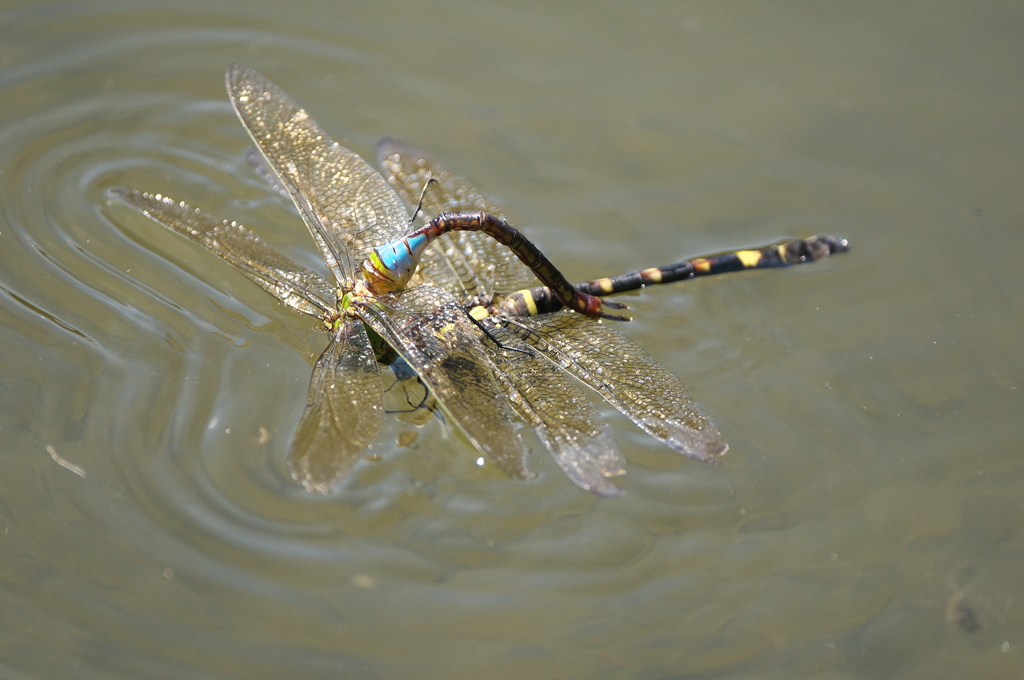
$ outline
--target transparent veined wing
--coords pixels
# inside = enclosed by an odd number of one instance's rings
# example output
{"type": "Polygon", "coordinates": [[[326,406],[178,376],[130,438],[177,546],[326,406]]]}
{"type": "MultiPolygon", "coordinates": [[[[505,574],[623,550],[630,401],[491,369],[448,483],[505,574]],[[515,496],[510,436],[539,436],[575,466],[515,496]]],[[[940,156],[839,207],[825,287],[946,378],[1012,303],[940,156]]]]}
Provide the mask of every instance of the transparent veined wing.
{"type": "Polygon", "coordinates": [[[257,176],[263,180],[272,190],[287,199],[291,199],[291,194],[288,188],[284,185],[263,154],[257,146],[250,146],[246,152],[246,158],[250,166],[257,176]]]}
{"type": "Polygon", "coordinates": [[[312,316],[322,317],[334,314],[336,297],[335,288],[318,274],[302,266],[237,222],[218,219],[165,196],[118,187],[111,192],[129,205],[159,224],[197,243],[220,256],[269,293],[293,309],[312,316]]]}
{"type": "Polygon", "coordinates": [[[384,416],[382,383],[374,351],[363,323],[357,319],[345,319],[332,331],[332,342],[316,362],[311,379],[306,407],[301,417],[293,439],[289,463],[293,478],[308,491],[327,494],[362,456],[380,431],[384,416]]]}
{"type": "Polygon", "coordinates": [[[354,270],[369,254],[372,249],[401,237],[407,231],[409,218],[406,207],[381,175],[356,154],[336,142],[286,94],[264,76],[242,65],[236,64],[229,67],[226,77],[228,95],[240,120],[280,181],[290,194],[326,261],[340,284],[354,276],[354,270]]]}
{"type": "Polygon", "coordinates": [[[539,352],[529,352],[529,346],[507,329],[495,326],[492,330],[494,336],[505,348],[499,348],[490,343],[485,347],[498,369],[499,377],[505,384],[505,393],[521,417],[534,428],[539,438],[562,470],[575,484],[587,491],[606,497],[620,496],[624,491],[609,479],[626,473],[624,460],[613,444],[609,425],[571,377],[554,367],[547,356],[539,352]],[[513,351],[516,347],[527,351],[513,351]]]}
{"type": "Polygon", "coordinates": [[[392,346],[419,376],[454,422],[476,448],[484,453],[501,469],[514,478],[529,478],[525,447],[514,425],[515,418],[495,375],[495,368],[482,347],[480,330],[474,326],[462,308],[450,294],[436,287],[420,286],[377,298],[358,298],[352,303],[365,322],[392,346]]]}
{"type": "MultiPolygon", "coordinates": [[[[444,288],[461,300],[502,294],[538,285],[538,279],[512,252],[487,235],[473,232],[457,232],[440,237],[433,243],[424,256],[417,271],[418,281],[444,288]]],[[[442,212],[482,211],[505,219],[500,207],[475,189],[464,179],[454,174],[419,150],[392,138],[384,138],[377,145],[378,160],[389,182],[408,204],[415,205],[423,195],[422,214],[427,221],[442,212]],[[437,180],[423,194],[423,187],[430,178],[437,180]]]]}
{"type": "Polygon", "coordinates": [[[549,357],[554,364],[596,391],[643,430],[689,458],[717,464],[715,457],[724,454],[728,448],[718,431],[690,397],[676,376],[655,361],[638,345],[606,325],[573,312],[562,311],[534,317],[494,317],[485,319],[483,323],[502,325],[533,348],[549,357]]]}

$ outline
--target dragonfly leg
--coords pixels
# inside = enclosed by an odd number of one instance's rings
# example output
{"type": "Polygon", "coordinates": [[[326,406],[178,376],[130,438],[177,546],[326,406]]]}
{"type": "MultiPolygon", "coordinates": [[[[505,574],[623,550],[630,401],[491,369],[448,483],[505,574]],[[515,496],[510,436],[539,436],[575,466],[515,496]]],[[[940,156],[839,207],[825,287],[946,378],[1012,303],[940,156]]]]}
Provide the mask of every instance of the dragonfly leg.
{"type": "Polygon", "coordinates": [[[534,356],[533,352],[527,349],[518,348],[506,345],[502,343],[483,325],[482,321],[478,319],[466,309],[466,314],[473,323],[496,347],[502,350],[507,350],[517,352],[529,356],[534,356]]]}
{"type": "MultiPolygon", "coordinates": [[[[386,410],[386,413],[392,414],[401,413],[412,413],[424,408],[432,412],[435,410],[429,403],[431,395],[428,388],[417,375],[414,380],[423,389],[423,396],[418,403],[413,403],[409,396],[410,393],[408,389],[404,389],[404,394],[403,399],[409,408],[405,408],[394,410],[386,410]]],[[[384,390],[387,394],[397,387],[405,383],[407,381],[396,378],[394,382],[384,390]]]]}
{"type": "Polygon", "coordinates": [[[432,184],[437,184],[440,182],[434,177],[428,177],[421,190],[418,202],[410,220],[410,222],[414,222],[421,211],[427,190],[432,184]]]}

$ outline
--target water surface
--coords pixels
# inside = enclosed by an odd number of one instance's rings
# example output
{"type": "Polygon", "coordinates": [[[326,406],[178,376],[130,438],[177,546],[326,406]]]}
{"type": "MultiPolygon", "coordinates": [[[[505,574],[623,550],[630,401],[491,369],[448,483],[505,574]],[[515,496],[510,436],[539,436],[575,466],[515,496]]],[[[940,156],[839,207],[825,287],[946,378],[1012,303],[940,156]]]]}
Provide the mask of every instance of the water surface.
{"type": "Polygon", "coordinates": [[[9,2],[0,16],[0,675],[29,678],[415,677],[420,678],[911,678],[1010,677],[1020,669],[1024,630],[1022,607],[1021,257],[1024,12],[1011,2],[904,5],[791,2],[738,6],[715,3],[345,3],[215,2],[9,2]],[[244,222],[311,267],[319,258],[300,221],[247,168],[247,140],[223,94],[223,71],[238,60],[276,80],[340,140],[366,156],[386,133],[420,145],[505,204],[511,217],[575,280],[783,238],[831,232],[851,239],[852,253],[809,267],[691,282],[626,297],[636,319],[623,330],[683,379],[732,445],[724,465],[714,468],[683,460],[609,412],[630,469],[625,498],[599,501],[573,487],[534,442],[536,481],[508,481],[436,418],[421,428],[394,418],[350,481],[333,497],[311,497],[290,481],[284,457],[324,335],[212,256],[108,200],[114,184],[163,192],[244,222]]]}

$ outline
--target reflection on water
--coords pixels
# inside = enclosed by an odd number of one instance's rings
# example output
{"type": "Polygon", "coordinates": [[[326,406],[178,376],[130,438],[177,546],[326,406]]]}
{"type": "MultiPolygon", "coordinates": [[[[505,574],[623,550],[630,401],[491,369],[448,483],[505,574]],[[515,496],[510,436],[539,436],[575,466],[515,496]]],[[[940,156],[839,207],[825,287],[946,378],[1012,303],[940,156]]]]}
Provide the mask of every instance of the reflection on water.
{"type": "Polygon", "coordinates": [[[1010,2],[910,16],[894,10],[826,5],[730,13],[716,4],[560,4],[524,10],[462,2],[366,6],[225,2],[217,5],[13,4],[0,15],[0,665],[4,677],[858,677],[1008,677],[1019,668],[1022,637],[1020,498],[1020,217],[1020,10],[1010,2]],[[623,330],[686,381],[733,446],[723,466],[713,469],[683,461],[609,413],[631,469],[626,498],[600,502],[570,485],[550,461],[535,454],[536,481],[515,483],[486,465],[437,418],[423,426],[395,419],[341,492],[325,499],[304,494],[287,476],[287,441],[303,406],[310,365],[326,338],[210,255],[106,201],[113,184],[165,191],[245,222],[309,267],[319,260],[301,223],[245,166],[246,139],[223,97],[221,73],[234,60],[259,68],[315,111],[321,123],[364,155],[384,133],[415,141],[504,201],[517,222],[574,278],[583,279],[706,252],[821,232],[847,235],[857,248],[850,256],[807,268],[688,283],[627,297],[637,319],[623,330]]]}

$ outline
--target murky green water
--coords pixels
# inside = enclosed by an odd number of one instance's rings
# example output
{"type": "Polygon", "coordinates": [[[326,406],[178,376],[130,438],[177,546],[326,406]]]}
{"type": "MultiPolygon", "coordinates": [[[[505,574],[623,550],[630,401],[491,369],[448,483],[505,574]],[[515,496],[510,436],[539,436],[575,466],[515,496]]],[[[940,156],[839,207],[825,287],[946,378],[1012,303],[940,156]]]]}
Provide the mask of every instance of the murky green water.
{"type": "Polygon", "coordinates": [[[13,678],[910,678],[1015,677],[1023,666],[1024,465],[1021,456],[1023,193],[1024,13],[1018,3],[714,3],[228,2],[7,2],[0,18],[0,676],[13,678]],[[683,378],[733,446],[724,466],[713,468],[682,460],[617,417],[612,421],[631,470],[624,499],[600,501],[574,488],[534,445],[537,481],[514,483],[486,465],[438,419],[421,429],[410,447],[394,443],[413,427],[393,420],[368,461],[334,498],[310,497],[290,481],[285,463],[288,439],[303,406],[310,365],[327,339],[217,259],[106,200],[117,183],[164,192],[245,222],[310,266],[319,258],[301,223],[252,176],[242,155],[248,143],[223,94],[222,71],[235,60],[266,72],[352,148],[370,156],[376,138],[390,133],[419,144],[495,197],[573,279],[584,279],[713,251],[822,232],[847,236],[855,250],[817,266],[687,283],[627,298],[637,319],[624,330],[683,378]]]}

